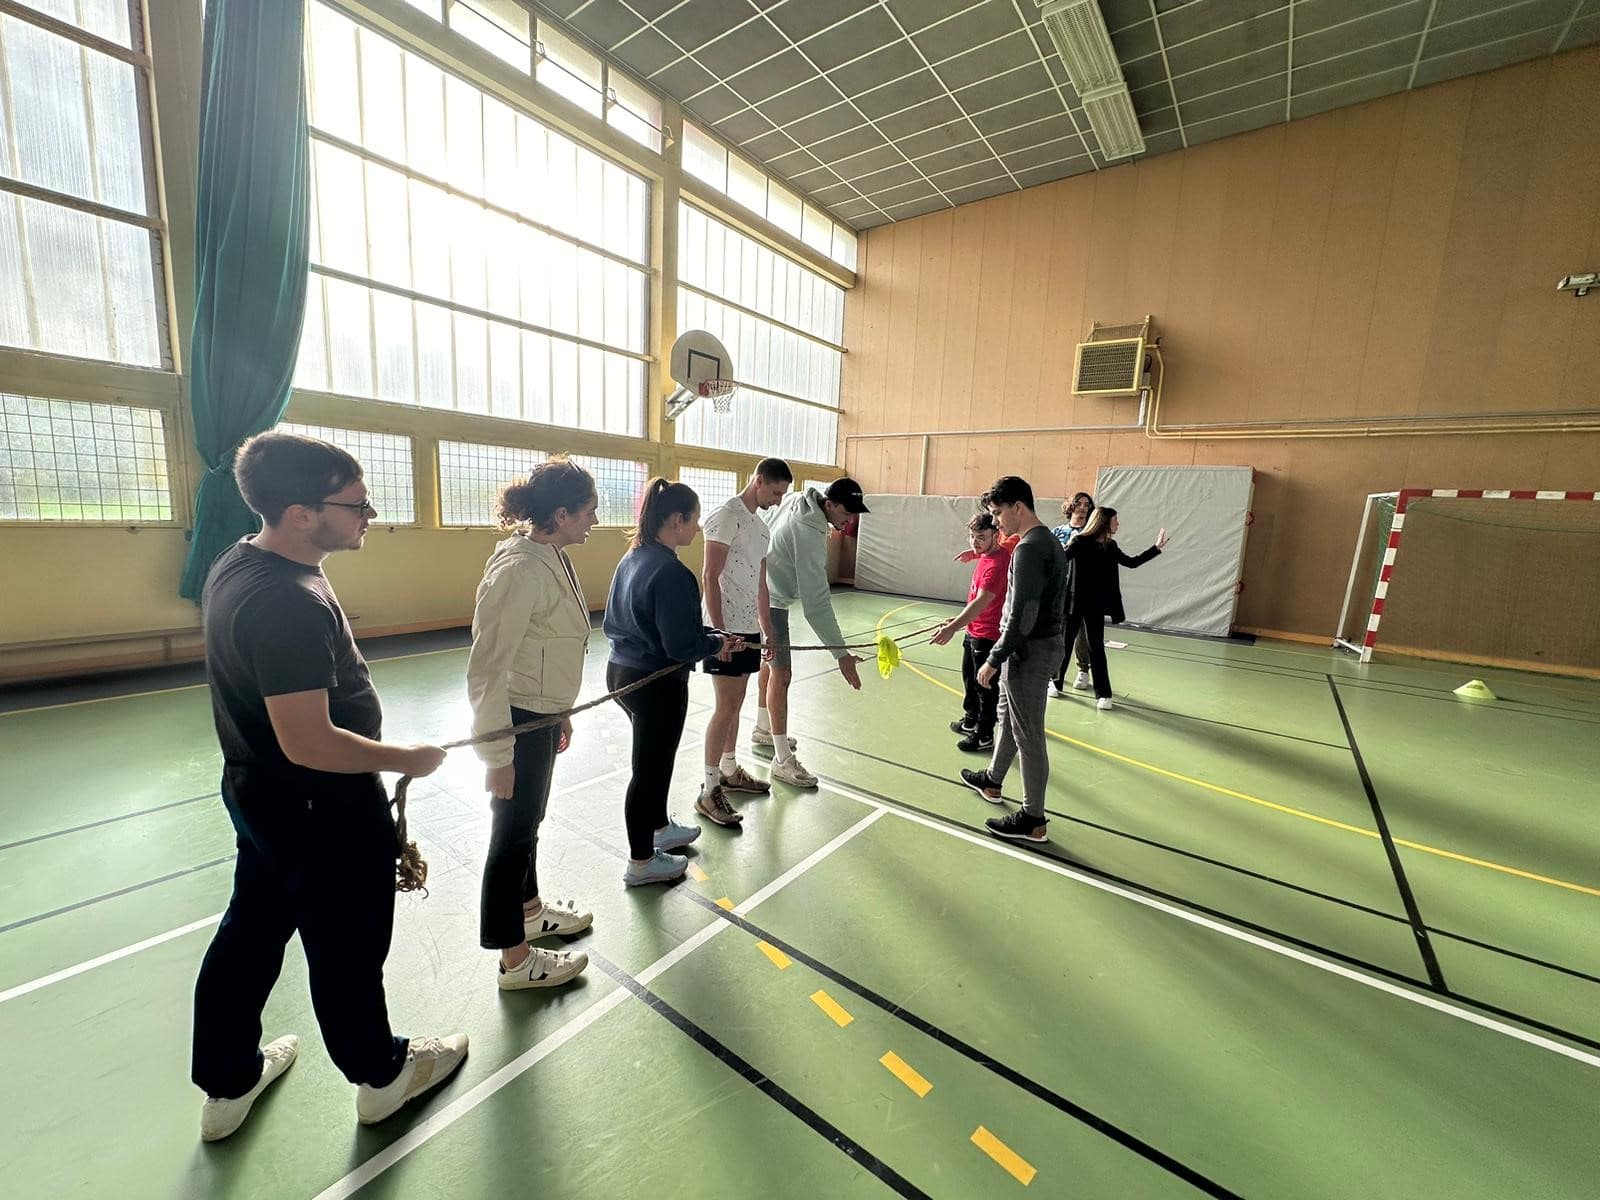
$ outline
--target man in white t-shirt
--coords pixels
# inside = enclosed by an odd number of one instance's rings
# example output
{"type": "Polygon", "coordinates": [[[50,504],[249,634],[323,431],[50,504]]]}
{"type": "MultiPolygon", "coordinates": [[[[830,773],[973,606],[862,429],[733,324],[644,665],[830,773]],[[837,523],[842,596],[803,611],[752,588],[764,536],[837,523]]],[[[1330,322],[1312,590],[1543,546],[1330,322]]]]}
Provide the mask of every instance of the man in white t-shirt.
{"type": "MultiPolygon", "coordinates": [[[[791,468],[781,459],[769,458],[761,460],[743,491],[703,518],[705,551],[702,581],[706,622],[713,628],[738,634],[750,642],[774,642],[765,563],[771,534],[758,512],[780,503],[793,481],[791,468]]],[[[735,754],[740,713],[751,675],[760,671],[762,650],[751,649],[733,654],[726,662],[708,657],[701,666],[714,685],[715,709],[706,731],[703,788],[695,807],[698,813],[722,825],[738,821],[740,815],[727,802],[726,793],[766,794],[771,787],[738,765],[735,754]]]]}

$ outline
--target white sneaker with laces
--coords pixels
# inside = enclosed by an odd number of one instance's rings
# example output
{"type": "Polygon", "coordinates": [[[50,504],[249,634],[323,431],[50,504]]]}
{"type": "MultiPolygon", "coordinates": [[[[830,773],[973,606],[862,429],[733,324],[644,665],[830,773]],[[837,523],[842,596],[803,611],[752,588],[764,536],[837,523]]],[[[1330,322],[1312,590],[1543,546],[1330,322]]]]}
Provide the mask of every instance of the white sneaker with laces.
{"type": "Polygon", "coordinates": [[[1115,707],[1111,697],[1101,697],[1097,699],[1096,706],[1099,710],[1111,710],[1115,707]]]}
{"type": "Polygon", "coordinates": [[[203,1141],[214,1142],[228,1137],[240,1127],[249,1114],[254,1103],[270,1084],[289,1069],[297,1057],[298,1039],[297,1035],[289,1034],[277,1039],[262,1049],[263,1060],[261,1074],[256,1084],[242,1096],[230,1099],[208,1097],[204,1103],[201,1116],[201,1136],[203,1141]]]}
{"type": "Polygon", "coordinates": [[[815,788],[818,784],[818,779],[803,767],[796,755],[791,754],[788,759],[774,762],[771,768],[770,778],[801,788],[815,788]]]}
{"type": "MultiPolygon", "coordinates": [[[[755,748],[770,751],[774,749],[773,735],[771,731],[757,727],[752,730],[751,739],[751,745],[755,748]]],[[[797,746],[799,742],[791,736],[791,746],[797,746]]]]}
{"type": "Polygon", "coordinates": [[[406,1061],[399,1074],[389,1085],[378,1087],[362,1084],[357,1091],[357,1112],[359,1123],[366,1125],[374,1124],[394,1114],[409,1101],[444,1083],[459,1067],[468,1052],[468,1038],[463,1033],[441,1037],[412,1038],[408,1044],[406,1061]]]}
{"type": "Polygon", "coordinates": [[[497,979],[500,990],[513,990],[556,987],[569,981],[583,972],[590,960],[585,952],[552,951],[530,946],[530,953],[524,961],[511,969],[500,964],[497,979]]]}
{"type": "Polygon", "coordinates": [[[593,923],[592,912],[577,909],[575,902],[568,900],[546,901],[537,913],[524,916],[525,937],[530,941],[553,936],[570,936],[588,929],[593,923]]]}
{"type": "Polygon", "coordinates": [[[1080,670],[1077,674],[1073,682],[1073,688],[1077,690],[1088,690],[1092,685],[1092,678],[1089,672],[1080,670]]]}

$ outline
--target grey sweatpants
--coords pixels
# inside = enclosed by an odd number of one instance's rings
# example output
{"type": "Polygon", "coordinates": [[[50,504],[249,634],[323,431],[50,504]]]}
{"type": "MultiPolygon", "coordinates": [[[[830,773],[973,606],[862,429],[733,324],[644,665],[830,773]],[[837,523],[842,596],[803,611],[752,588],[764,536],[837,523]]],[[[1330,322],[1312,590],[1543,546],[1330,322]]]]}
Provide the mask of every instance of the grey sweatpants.
{"type": "Polygon", "coordinates": [[[1045,726],[1048,686],[1065,653],[1064,639],[1059,634],[1053,638],[1031,639],[1003,664],[998,681],[999,695],[995,745],[987,774],[996,784],[1002,783],[1014,759],[1021,754],[1025,811],[1032,816],[1043,818],[1049,771],[1045,726]]]}

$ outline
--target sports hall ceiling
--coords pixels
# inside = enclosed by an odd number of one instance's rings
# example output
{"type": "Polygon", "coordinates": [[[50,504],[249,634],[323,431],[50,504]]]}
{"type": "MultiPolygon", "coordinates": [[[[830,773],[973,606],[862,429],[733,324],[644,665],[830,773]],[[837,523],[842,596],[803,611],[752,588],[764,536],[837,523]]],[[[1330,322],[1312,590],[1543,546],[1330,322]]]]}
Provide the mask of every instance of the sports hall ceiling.
{"type": "MultiPolygon", "coordinates": [[[[537,0],[596,46],[683,105],[689,116],[859,230],[1107,166],[1076,93],[1031,0],[537,0]]],[[[1099,0],[1150,155],[1599,41],[1599,0],[1099,0]]]]}

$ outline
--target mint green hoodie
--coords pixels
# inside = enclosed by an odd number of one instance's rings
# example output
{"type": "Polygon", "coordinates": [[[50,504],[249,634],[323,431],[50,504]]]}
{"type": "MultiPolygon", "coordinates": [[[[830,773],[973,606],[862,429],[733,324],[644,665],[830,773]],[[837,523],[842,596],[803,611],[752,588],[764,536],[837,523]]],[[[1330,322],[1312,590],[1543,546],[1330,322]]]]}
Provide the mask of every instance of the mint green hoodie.
{"type": "MultiPolygon", "coordinates": [[[[767,558],[767,579],[771,606],[788,610],[798,603],[821,644],[837,646],[845,641],[834,613],[827,571],[827,538],[830,526],[822,510],[823,496],[809,487],[785,498],[770,521],[772,536],[767,558]]],[[[834,650],[835,658],[844,658],[850,651],[834,650]]]]}

